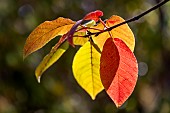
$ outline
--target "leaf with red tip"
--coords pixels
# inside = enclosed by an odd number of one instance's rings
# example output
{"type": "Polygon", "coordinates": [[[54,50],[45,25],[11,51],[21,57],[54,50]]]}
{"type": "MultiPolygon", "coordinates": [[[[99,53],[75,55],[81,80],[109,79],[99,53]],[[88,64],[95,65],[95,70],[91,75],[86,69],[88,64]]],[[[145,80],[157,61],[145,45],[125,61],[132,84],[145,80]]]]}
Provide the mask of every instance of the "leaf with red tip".
{"type": "Polygon", "coordinates": [[[115,38],[108,38],[105,43],[103,49],[101,56],[100,62],[100,72],[101,80],[105,89],[107,93],[114,102],[118,108],[119,107],[129,98],[129,97],[132,93],[136,84],[138,75],[138,68],[137,61],[133,53],[128,47],[121,39],[115,38]]]}
{"type": "Polygon", "coordinates": [[[98,10],[91,12],[86,15],[83,19],[86,20],[95,20],[93,21],[97,22],[101,16],[103,16],[103,12],[99,10],[98,10]]]}

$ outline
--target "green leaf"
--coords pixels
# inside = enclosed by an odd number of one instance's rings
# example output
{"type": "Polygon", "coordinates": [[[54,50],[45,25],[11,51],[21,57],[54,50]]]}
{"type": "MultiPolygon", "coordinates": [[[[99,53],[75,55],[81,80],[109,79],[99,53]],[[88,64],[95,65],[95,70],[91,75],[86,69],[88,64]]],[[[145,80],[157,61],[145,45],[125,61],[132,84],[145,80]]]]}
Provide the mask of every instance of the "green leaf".
{"type": "Polygon", "coordinates": [[[53,47],[49,54],[47,54],[41,62],[36,69],[35,74],[38,81],[39,83],[40,81],[41,76],[44,72],[45,71],[53,64],[61,57],[64,52],[68,49],[69,45],[67,41],[66,41],[63,43],[56,49],[55,46],[53,47]]]}
{"type": "Polygon", "coordinates": [[[81,46],[84,45],[88,41],[88,38],[87,37],[83,37],[84,36],[87,34],[85,32],[77,32],[74,34],[75,35],[73,39],[73,43],[74,43],[74,45],[80,45],[81,46]],[[81,37],[82,36],[82,37],[81,37]]]}

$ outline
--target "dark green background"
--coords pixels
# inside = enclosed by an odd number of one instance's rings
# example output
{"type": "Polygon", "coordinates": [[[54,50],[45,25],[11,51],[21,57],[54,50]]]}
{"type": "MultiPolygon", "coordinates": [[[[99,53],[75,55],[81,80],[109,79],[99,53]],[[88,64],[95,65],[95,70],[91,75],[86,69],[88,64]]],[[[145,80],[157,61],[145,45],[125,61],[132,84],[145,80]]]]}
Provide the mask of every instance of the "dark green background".
{"type": "Polygon", "coordinates": [[[168,3],[159,9],[152,12],[135,22],[130,23],[129,25],[134,33],[136,40],[135,54],[139,64],[139,78],[135,90],[126,103],[121,108],[117,109],[114,104],[103,90],[97,97],[95,101],[91,100],[90,96],[78,85],[73,76],[72,71],[72,61],[75,53],[78,48],[74,48],[70,47],[68,51],[49,69],[43,74],[40,85],[36,80],[34,73],[36,67],[42,59],[49,51],[52,46],[57,42],[58,38],[55,39],[42,49],[29,56],[26,60],[23,61],[22,54],[23,47],[26,39],[32,30],[41,23],[47,20],[53,20],[59,17],[66,17],[76,21],[82,18],[87,13],[98,9],[104,12],[102,19],[108,18],[112,15],[118,15],[126,19],[130,18],[151,7],[160,0],[0,0],[0,113],[169,113],[170,111],[170,12],[170,3],[168,3]]]}

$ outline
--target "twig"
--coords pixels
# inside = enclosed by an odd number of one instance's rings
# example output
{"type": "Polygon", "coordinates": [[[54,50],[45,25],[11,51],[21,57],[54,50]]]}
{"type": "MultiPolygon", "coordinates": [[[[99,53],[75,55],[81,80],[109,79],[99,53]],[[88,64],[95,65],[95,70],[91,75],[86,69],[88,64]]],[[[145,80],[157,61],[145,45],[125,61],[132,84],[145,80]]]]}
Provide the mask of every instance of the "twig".
{"type": "Polygon", "coordinates": [[[111,31],[111,30],[124,24],[132,22],[137,20],[144,16],[152,11],[153,11],[160,7],[169,1],[170,1],[170,0],[164,0],[162,1],[151,8],[140,14],[136,16],[124,21],[124,22],[118,24],[108,28],[104,30],[99,32],[95,32],[87,35],[84,37],[88,37],[89,35],[93,35],[97,36],[102,33],[104,32],[111,31]]]}

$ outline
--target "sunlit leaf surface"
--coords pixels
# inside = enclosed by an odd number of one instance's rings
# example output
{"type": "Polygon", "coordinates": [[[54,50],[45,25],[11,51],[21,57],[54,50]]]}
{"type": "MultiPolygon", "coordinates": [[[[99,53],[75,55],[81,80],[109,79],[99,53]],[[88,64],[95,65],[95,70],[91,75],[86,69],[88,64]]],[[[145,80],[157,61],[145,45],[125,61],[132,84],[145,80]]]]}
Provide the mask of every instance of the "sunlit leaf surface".
{"type": "Polygon", "coordinates": [[[110,38],[109,38],[104,45],[103,50],[101,55],[100,72],[101,80],[105,89],[107,93],[114,102],[118,108],[119,107],[129,98],[129,97],[132,93],[136,84],[138,75],[138,66],[137,61],[133,53],[128,47],[121,39],[115,38],[114,39],[110,38]]]}
{"type": "MultiPolygon", "coordinates": [[[[94,42],[98,45],[101,50],[102,50],[104,44],[107,39],[111,37],[115,38],[119,38],[123,40],[129,48],[133,51],[135,46],[135,39],[133,34],[131,30],[127,24],[123,24],[125,25],[122,25],[116,28],[111,30],[112,31],[102,33],[97,36],[93,36],[93,38],[94,42]]],[[[107,20],[106,21],[106,26],[109,27],[113,26],[120,23],[124,21],[125,20],[121,18],[121,17],[113,15],[112,17],[107,20]]],[[[98,25],[94,27],[94,28],[102,30],[104,29],[104,27],[102,23],[99,23],[98,25]]],[[[91,30],[91,32],[97,32],[97,30],[91,30]]]]}
{"type": "Polygon", "coordinates": [[[64,52],[68,49],[69,45],[67,41],[64,42],[64,43],[60,45],[57,49],[54,47],[52,49],[49,54],[47,54],[41,62],[36,69],[35,74],[38,81],[39,83],[40,81],[41,75],[42,75],[44,71],[45,71],[54,63],[61,57],[64,52]]]}
{"type": "Polygon", "coordinates": [[[69,19],[60,17],[55,20],[51,21],[46,21],[38,26],[38,27],[34,29],[32,33],[31,33],[27,39],[24,47],[24,51],[23,56],[24,58],[28,56],[28,55],[41,48],[51,40],[57,36],[59,35],[63,35],[69,31],[72,26],[73,26],[75,22],[69,19]]]}
{"type": "Polygon", "coordinates": [[[75,78],[80,86],[90,95],[92,99],[95,99],[96,95],[103,90],[103,86],[100,79],[100,75],[99,71],[100,67],[100,54],[90,42],[88,42],[85,44],[79,49],[74,58],[72,67],[73,69],[73,73],[75,78]]]}

